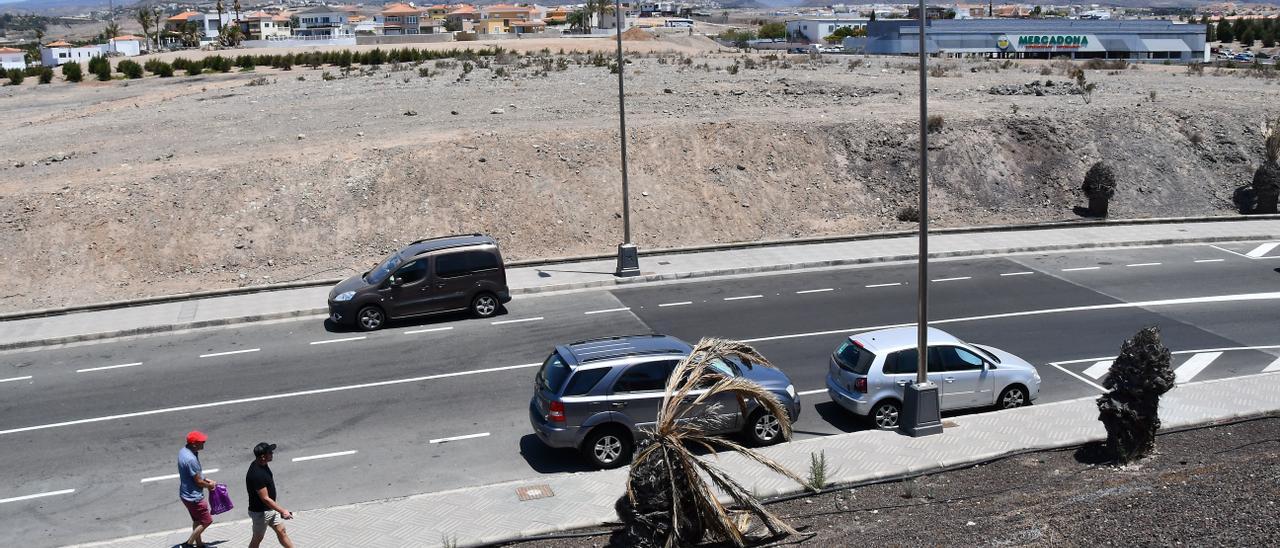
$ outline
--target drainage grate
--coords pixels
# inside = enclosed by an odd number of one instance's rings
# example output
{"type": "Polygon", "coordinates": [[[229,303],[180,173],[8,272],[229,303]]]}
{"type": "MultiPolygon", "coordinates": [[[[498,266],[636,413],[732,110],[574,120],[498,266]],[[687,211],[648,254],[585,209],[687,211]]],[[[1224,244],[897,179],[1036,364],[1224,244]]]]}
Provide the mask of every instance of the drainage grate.
{"type": "Polygon", "coordinates": [[[520,501],[525,501],[553,497],[554,493],[549,485],[544,484],[532,486],[516,488],[516,493],[520,501]]]}

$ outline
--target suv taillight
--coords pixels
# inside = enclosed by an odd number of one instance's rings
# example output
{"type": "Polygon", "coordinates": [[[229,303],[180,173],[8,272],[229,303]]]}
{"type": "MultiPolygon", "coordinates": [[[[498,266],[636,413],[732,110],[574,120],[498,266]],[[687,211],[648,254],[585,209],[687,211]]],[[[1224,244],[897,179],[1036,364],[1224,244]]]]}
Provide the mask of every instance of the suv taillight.
{"type": "Polygon", "coordinates": [[[854,380],[854,390],[861,393],[867,393],[867,377],[860,377],[854,380]]]}
{"type": "Polygon", "coordinates": [[[552,401],[549,405],[548,412],[546,418],[550,422],[564,423],[566,419],[565,414],[565,408],[563,403],[558,401],[552,401]]]}

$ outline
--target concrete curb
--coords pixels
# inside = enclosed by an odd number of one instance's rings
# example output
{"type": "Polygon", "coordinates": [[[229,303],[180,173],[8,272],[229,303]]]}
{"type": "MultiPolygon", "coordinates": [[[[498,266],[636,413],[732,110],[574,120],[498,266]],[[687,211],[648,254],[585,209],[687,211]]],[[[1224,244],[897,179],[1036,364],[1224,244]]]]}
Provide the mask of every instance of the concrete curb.
{"type": "MultiPolygon", "coordinates": [[[[523,288],[510,288],[513,295],[525,295],[582,289],[605,288],[655,282],[818,268],[904,261],[916,259],[916,254],[840,259],[662,274],[654,274],[589,282],[580,282],[523,288]]],[[[12,350],[106,339],[134,335],[151,334],[191,329],[328,314],[327,306],[302,310],[133,328],[129,329],[6,343],[0,344],[0,351],[12,350]]],[[[1113,243],[1084,243],[1015,247],[930,253],[930,258],[951,258],[1062,250],[1138,247],[1157,245],[1224,242],[1241,240],[1241,236],[1217,237],[1169,238],[1113,243]]],[[[1252,238],[1274,238],[1280,235],[1259,233],[1252,238]]],[[[14,318],[0,317],[0,323],[14,318]]]]}
{"type": "MultiPolygon", "coordinates": [[[[184,293],[162,296],[112,301],[74,306],[5,313],[0,313],[0,322],[37,317],[174,302],[209,297],[227,296],[329,285],[339,283],[344,278],[319,279],[184,293]]],[[[928,233],[938,235],[1042,230],[1065,228],[1078,228],[1156,224],[1226,222],[1280,220],[1280,214],[1267,214],[1232,217],[1219,216],[1185,217],[1089,221],[1060,221],[1014,225],[979,226],[931,229],[928,233]]],[[[860,234],[746,242],[665,248],[640,251],[640,256],[665,255],[764,247],[859,241],[905,237],[915,235],[918,231],[908,230],[860,234]]],[[[509,268],[561,264],[575,262],[614,259],[616,254],[589,255],[510,261],[505,265],[509,268]]]]}

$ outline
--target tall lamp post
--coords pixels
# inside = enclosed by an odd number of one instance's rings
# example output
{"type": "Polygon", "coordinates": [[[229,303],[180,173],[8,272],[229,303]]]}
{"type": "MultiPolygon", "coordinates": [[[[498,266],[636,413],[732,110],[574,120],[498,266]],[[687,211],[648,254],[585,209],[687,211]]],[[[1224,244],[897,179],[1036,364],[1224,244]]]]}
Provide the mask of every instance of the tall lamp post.
{"type": "Polygon", "coordinates": [[[640,275],[637,246],[631,240],[627,157],[626,146],[624,83],[623,73],[624,64],[622,36],[624,17],[620,0],[615,0],[616,33],[617,45],[617,61],[621,160],[624,242],[618,246],[617,266],[614,276],[625,277],[640,275]]]}
{"type": "Polygon", "coordinates": [[[916,382],[907,386],[904,394],[903,411],[900,420],[900,428],[905,434],[915,437],[942,433],[940,410],[939,387],[927,379],[928,349],[928,321],[927,310],[928,278],[927,269],[928,247],[927,239],[928,221],[927,180],[928,168],[927,87],[927,60],[926,37],[927,16],[925,0],[919,0],[919,15],[920,145],[919,228],[917,334],[917,345],[918,357],[916,382]]]}

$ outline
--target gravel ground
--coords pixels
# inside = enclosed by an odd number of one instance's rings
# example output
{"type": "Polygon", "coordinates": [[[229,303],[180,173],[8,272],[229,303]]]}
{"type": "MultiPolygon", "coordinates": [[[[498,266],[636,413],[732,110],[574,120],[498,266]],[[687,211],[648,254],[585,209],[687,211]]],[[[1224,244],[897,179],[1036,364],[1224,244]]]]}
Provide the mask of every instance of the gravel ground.
{"type": "MultiPolygon", "coordinates": [[[[1275,546],[1280,543],[1280,496],[1280,417],[1271,417],[1229,425],[1160,435],[1156,455],[1136,464],[1122,467],[1096,463],[1094,447],[1019,455],[989,464],[899,482],[855,488],[773,504],[770,509],[810,536],[798,544],[817,546],[858,545],[875,546],[1275,546]]],[[[600,536],[514,544],[524,548],[592,547],[607,544],[607,536],[600,536]]]]}

